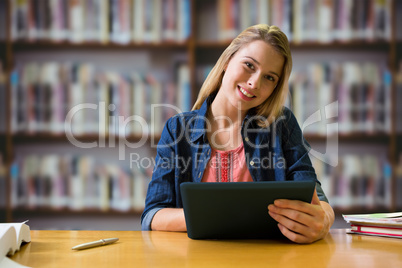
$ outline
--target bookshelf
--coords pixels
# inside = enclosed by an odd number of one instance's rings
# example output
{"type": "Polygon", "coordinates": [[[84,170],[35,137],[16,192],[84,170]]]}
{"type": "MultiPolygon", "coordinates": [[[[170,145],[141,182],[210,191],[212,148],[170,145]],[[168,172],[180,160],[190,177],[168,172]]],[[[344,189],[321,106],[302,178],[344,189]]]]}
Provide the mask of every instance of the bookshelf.
{"type": "MultiPolygon", "coordinates": [[[[0,60],[3,65],[5,80],[3,87],[7,95],[7,100],[12,100],[16,84],[12,75],[17,66],[22,71],[29,62],[41,68],[55,62],[61,66],[70,59],[102,76],[113,74],[112,79],[124,80],[128,74],[136,73],[145,78],[148,74],[153,78],[140,85],[145,88],[155,82],[162,92],[158,100],[177,105],[181,100],[182,110],[191,109],[205,75],[242,26],[263,22],[275,24],[288,32],[295,65],[293,75],[303,77],[307,83],[313,79],[314,70],[320,72],[335,62],[338,69],[363,70],[361,66],[368,63],[380,77],[380,87],[387,87],[386,103],[382,107],[390,119],[385,127],[376,128],[374,118],[369,127],[355,128],[355,121],[348,121],[350,126],[336,135],[339,142],[339,164],[336,168],[319,161],[314,161],[319,178],[323,181],[329,200],[334,200],[336,211],[393,211],[402,209],[402,201],[398,201],[397,191],[402,189],[402,176],[397,172],[402,164],[399,159],[402,152],[400,118],[397,101],[401,83],[395,77],[402,71],[398,65],[402,58],[402,42],[396,37],[402,35],[397,22],[400,16],[396,16],[401,4],[396,1],[371,1],[384,3],[390,6],[375,7],[385,13],[384,30],[379,32],[374,24],[364,23],[364,17],[358,12],[359,21],[341,27],[333,12],[330,17],[339,28],[313,28],[325,17],[318,15],[303,22],[303,13],[296,6],[296,1],[260,0],[236,0],[232,1],[212,0],[181,0],[177,11],[177,24],[184,20],[192,27],[185,30],[177,25],[175,34],[171,16],[161,15],[167,21],[140,26],[130,15],[117,26],[109,28],[109,38],[105,26],[99,26],[99,36],[86,39],[86,32],[80,34],[72,33],[73,38],[61,38],[50,28],[48,37],[35,36],[35,32],[27,33],[31,40],[15,29],[15,1],[9,0],[0,2],[0,14],[7,26],[0,30],[0,60]],[[293,2],[293,19],[306,24],[307,33],[295,25],[289,25],[291,15],[286,7],[293,2]],[[360,167],[360,174],[355,170],[345,170],[345,158],[360,167]],[[141,38],[134,34],[136,28],[152,29],[141,38]],[[179,66],[184,64],[187,68],[183,72],[186,79],[179,79],[179,66]],[[363,171],[370,163],[378,168],[368,173],[363,171]],[[132,39],[127,39],[127,27],[131,29],[132,39]],[[383,77],[391,77],[391,83],[385,83],[383,77]],[[282,7],[286,15],[277,16],[282,7]],[[184,90],[179,88],[187,88],[186,98],[182,98],[184,90]],[[326,30],[335,34],[331,36],[325,35],[326,30]],[[316,31],[319,35],[314,36],[311,31],[316,31]],[[312,73],[306,72],[303,68],[310,69],[312,73]],[[369,190],[364,184],[372,185],[369,190]],[[352,62],[346,68],[345,62],[352,62]],[[177,40],[171,36],[180,36],[177,40]],[[168,29],[168,35],[163,34],[168,29]]],[[[155,153],[154,146],[159,139],[160,131],[139,134],[132,130],[124,133],[112,132],[108,123],[101,133],[94,131],[80,131],[73,137],[85,144],[102,143],[106,148],[74,149],[64,132],[26,127],[15,130],[13,119],[15,112],[13,102],[9,101],[6,110],[1,112],[6,119],[0,132],[0,152],[4,161],[0,173],[0,196],[4,197],[0,202],[1,219],[11,221],[16,216],[27,213],[34,215],[53,214],[81,215],[89,213],[94,216],[100,215],[141,214],[140,202],[144,195],[143,190],[138,193],[134,184],[139,183],[144,190],[153,169],[130,171],[129,153],[138,153],[143,157],[152,157],[155,153]],[[47,201],[35,200],[35,193],[23,200],[16,196],[15,172],[23,168],[17,164],[29,157],[33,163],[53,163],[68,154],[75,161],[91,162],[97,171],[96,177],[119,178],[130,186],[131,192],[123,205],[103,203],[109,198],[104,193],[102,207],[93,200],[88,202],[96,205],[70,207],[66,200],[57,206],[49,206],[52,195],[47,196],[47,201]],[[110,162],[109,173],[96,169],[120,156],[118,151],[120,145],[125,146],[125,160],[110,162]],[[144,139],[141,148],[130,149],[127,144],[137,144],[144,139]],[[139,202],[134,207],[132,198],[139,202]]],[[[328,138],[320,125],[319,130],[305,128],[305,137],[315,150],[324,154],[328,138]]],[[[87,4],[102,5],[113,2],[131,6],[130,10],[136,14],[135,7],[142,0],[122,1],[87,1],[87,4]]],[[[171,11],[173,0],[160,1],[146,1],[149,9],[166,4],[171,11]]],[[[330,14],[327,6],[317,5],[315,14],[330,14]]],[[[113,178],[108,186],[104,184],[97,190],[113,192],[113,178]]],[[[164,116],[157,124],[160,128],[170,113],[161,111],[164,116]]],[[[79,22],[83,25],[74,25],[77,32],[89,22],[79,22]]],[[[78,6],[70,6],[67,10],[81,12],[78,6]]],[[[304,0],[300,5],[307,5],[316,2],[304,0]]],[[[64,197],[79,198],[73,192],[69,197],[65,192],[64,197]]],[[[134,105],[131,109],[125,116],[137,113],[133,110],[134,105]]],[[[339,4],[343,0],[325,1],[339,4]]],[[[102,81],[90,78],[95,82],[102,86],[102,81]]],[[[307,118],[300,115],[300,123],[307,118]]],[[[155,101],[147,98],[145,104],[155,101]]],[[[36,12],[43,12],[40,6],[36,12]]],[[[358,10],[366,10],[359,5],[358,10]]],[[[321,108],[316,104],[313,109],[321,108]]],[[[53,1],[62,5],[62,1],[53,1]]]]}

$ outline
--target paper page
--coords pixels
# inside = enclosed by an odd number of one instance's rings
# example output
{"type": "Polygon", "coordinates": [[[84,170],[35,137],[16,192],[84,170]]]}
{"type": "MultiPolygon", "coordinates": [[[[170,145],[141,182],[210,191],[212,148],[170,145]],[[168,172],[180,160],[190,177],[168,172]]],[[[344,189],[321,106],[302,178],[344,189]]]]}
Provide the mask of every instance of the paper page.
{"type": "MultiPolygon", "coordinates": [[[[29,226],[24,225],[29,220],[19,223],[0,223],[0,231],[3,230],[5,231],[11,227],[13,227],[14,228],[16,232],[16,236],[17,248],[19,249],[20,246],[22,241],[26,242],[30,242],[31,240],[29,229],[29,226]],[[22,229],[23,227],[24,226],[24,229],[22,229]]],[[[3,236],[1,235],[0,235],[1,238],[3,236]]]]}
{"type": "Polygon", "coordinates": [[[343,215],[344,220],[349,223],[358,224],[368,224],[386,226],[394,226],[401,227],[402,225],[402,212],[399,212],[395,213],[385,213],[365,214],[347,215],[343,215]]]}
{"type": "Polygon", "coordinates": [[[29,268],[31,267],[21,265],[18,263],[12,260],[7,257],[4,257],[4,258],[0,260],[0,267],[3,268],[29,268]]]}
{"type": "Polygon", "coordinates": [[[344,215],[350,218],[386,218],[395,218],[402,217],[402,212],[397,212],[393,213],[382,213],[366,214],[362,214],[348,215],[344,215]]]}

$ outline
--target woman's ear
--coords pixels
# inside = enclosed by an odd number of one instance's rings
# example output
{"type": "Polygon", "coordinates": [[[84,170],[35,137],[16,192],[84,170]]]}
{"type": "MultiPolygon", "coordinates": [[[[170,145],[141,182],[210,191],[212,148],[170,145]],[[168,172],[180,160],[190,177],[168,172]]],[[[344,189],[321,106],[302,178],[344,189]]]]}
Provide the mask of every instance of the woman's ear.
{"type": "Polygon", "coordinates": [[[223,72],[227,72],[226,71],[228,64],[229,63],[226,63],[223,69],[223,72]]]}

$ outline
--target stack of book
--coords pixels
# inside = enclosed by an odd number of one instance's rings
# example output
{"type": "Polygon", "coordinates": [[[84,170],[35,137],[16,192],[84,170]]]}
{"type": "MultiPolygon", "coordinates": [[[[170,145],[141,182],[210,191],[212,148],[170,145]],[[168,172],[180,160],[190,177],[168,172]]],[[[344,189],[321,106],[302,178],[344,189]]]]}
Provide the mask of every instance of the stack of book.
{"type": "Polygon", "coordinates": [[[351,224],[351,228],[350,233],[355,234],[382,236],[389,237],[402,238],[402,212],[398,212],[394,213],[382,213],[370,214],[348,215],[343,215],[344,219],[351,224]]]}

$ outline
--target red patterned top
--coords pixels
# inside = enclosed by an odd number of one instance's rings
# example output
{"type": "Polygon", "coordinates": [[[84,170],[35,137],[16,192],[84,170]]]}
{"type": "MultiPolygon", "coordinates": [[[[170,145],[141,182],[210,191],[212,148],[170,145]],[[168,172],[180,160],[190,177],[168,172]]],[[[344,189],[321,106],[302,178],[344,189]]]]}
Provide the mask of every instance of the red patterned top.
{"type": "Polygon", "coordinates": [[[211,158],[208,163],[203,175],[202,182],[242,182],[253,181],[250,173],[247,167],[246,162],[243,142],[239,147],[233,150],[227,151],[222,151],[212,148],[211,158]]]}

